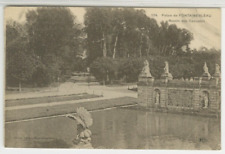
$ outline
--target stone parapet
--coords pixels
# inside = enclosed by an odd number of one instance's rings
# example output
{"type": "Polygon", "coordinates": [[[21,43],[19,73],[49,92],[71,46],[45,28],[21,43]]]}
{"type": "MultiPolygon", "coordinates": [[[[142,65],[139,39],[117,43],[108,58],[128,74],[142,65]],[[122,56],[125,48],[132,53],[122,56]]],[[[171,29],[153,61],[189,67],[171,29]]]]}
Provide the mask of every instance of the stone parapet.
{"type": "Polygon", "coordinates": [[[149,86],[144,86],[140,85],[142,86],[138,86],[138,93],[139,105],[149,108],[160,108],[163,110],[174,110],[174,108],[181,111],[184,109],[188,109],[190,112],[195,111],[203,112],[208,113],[214,112],[215,113],[219,113],[220,111],[221,102],[220,97],[220,90],[213,88],[214,89],[204,88],[194,88],[168,87],[164,86],[158,87],[153,85],[149,86]],[[156,102],[156,97],[158,96],[159,98],[159,103],[156,102]],[[157,93],[159,93],[159,97],[158,95],[157,93]],[[207,104],[206,102],[207,99],[207,104]]]}
{"type": "Polygon", "coordinates": [[[139,105],[146,108],[152,108],[158,111],[165,111],[169,110],[183,112],[183,111],[193,113],[201,113],[202,115],[209,114],[220,113],[221,100],[221,92],[220,94],[221,85],[220,72],[218,64],[216,67],[215,74],[212,76],[209,74],[207,64],[205,63],[203,68],[204,72],[201,77],[195,77],[188,80],[183,80],[173,79],[172,74],[169,73],[169,66],[168,62],[165,62],[165,66],[164,71],[160,79],[155,79],[151,76],[142,74],[149,74],[148,64],[149,63],[145,62],[145,69],[142,71],[148,73],[143,73],[139,76],[138,89],[138,93],[139,105]]]}
{"type": "Polygon", "coordinates": [[[166,87],[172,87],[189,88],[205,88],[216,89],[220,89],[221,87],[221,82],[220,80],[215,78],[211,78],[210,80],[192,80],[194,81],[177,80],[178,79],[172,80],[159,79],[149,78],[139,78],[138,86],[143,86],[166,87]]]}

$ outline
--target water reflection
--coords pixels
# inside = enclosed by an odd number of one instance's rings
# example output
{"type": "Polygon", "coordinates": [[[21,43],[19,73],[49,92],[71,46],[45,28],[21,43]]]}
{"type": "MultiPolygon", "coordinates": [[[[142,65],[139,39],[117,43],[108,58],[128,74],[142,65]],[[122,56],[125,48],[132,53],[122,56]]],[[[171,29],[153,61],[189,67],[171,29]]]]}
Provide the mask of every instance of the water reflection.
{"type": "Polygon", "coordinates": [[[211,118],[200,117],[185,115],[169,114],[165,113],[145,112],[123,109],[116,109],[118,110],[103,111],[93,114],[95,121],[92,128],[95,133],[93,137],[93,144],[94,148],[118,148],[125,149],[123,148],[142,149],[220,149],[220,123],[219,119],[211,118]],[[104,124],[105,125],[98,129],[98,125],[104,124]],[[97,146],[101,145],[101,147],[97,146]]]}
{"type": "MultiPolygon", "coordinates": [[[[92,112],[92,116],[94,120],[93,126],[90,127],[92,134],[92,144],[93,148],[125,149],[220,149],[220,119],[201,117],[187,115],[136,111],[138,110],[121,109],[115,109],[104,111],[92,112]]],[[[6,124],[6,146],[11,147],[55,148],[75,148],[72,142],[76,135],[76,123],[72,122],[67,117],[59,117],[57,118],[53,118],[31,121],[6,124]]]]}

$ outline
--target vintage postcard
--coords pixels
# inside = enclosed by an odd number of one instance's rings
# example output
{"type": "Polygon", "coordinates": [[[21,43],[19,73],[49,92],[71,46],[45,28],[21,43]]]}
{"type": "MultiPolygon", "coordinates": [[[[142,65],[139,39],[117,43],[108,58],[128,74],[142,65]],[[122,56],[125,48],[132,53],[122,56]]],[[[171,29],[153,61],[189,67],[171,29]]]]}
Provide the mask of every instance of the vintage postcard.
{"type": "Polygon", "coordinates": [[[49,7],[45,6],[31,7],[7,6],[4,11],[5,45],[5,135],[5,147],[20,148],[64,148],[87,149],[161,149],[190,150],[221,150],[221,75],[220,71],[221,63],[221,8],[147,8],[109,7],[49,7]]]}

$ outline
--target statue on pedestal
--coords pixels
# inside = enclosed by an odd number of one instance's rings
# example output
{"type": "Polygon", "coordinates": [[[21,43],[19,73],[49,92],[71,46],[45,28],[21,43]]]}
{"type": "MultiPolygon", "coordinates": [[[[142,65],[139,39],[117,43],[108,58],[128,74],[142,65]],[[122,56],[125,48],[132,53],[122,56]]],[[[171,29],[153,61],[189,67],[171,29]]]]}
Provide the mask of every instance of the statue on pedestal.
{"type": "Polygon", "coordinates": [[[77,133],[76,137],[73,141],[74,146],[72,147],[74,148],[91,149],[93,148],[91,144],[91,136],[92,134],[90,130],[89,131],[89,127],[93,124],[93,120],[90,113],[84,108],[82,107],[78,108],[77,107],[76,115],[70,115],[72,114],[67,115],[67,117],[76,121],[77,123],[77,133]]]}
{"type": "Polygon", "coordinates": [[[205,62],[203,67],[204,73],[209,73],[208,70],[208,68],[206,62],[205,62]]]}
{"type": "Polygon", "coordinates": [[[206,63],[205,61],[203,68],[204,72],[202,76],[202,79],[205,80],[209,80],[211,77],[210,72],[209,74],[208,68],[206,63]]]}
{"type": "Polygon", "coordinates": [[[169,73],[169,65],[167,61],[165,61],[164,73],[167,74],[169,73]]]}
{"type": "Polygon", "coordinates": [[[161,77],[164,79],[171,80],[173,79],[173,77],[171,73],[169,73],[169,65],[167,61],[165,61],[164,73],[163,73],[161,77]]]}
{"type": "Polygon", "coordinates": [[[221,77],[220,67],[217,63],[215,66],[215,72],[213,76],[216,77],[221,77]]]}
{"type": "Polygon", "coordinates": [[[141,73],[140,73],[139,77],[153,78],[152,77],[152,76],[150,72],[149,64],[147,60],[144,61],[144,66],[141,73]]]}

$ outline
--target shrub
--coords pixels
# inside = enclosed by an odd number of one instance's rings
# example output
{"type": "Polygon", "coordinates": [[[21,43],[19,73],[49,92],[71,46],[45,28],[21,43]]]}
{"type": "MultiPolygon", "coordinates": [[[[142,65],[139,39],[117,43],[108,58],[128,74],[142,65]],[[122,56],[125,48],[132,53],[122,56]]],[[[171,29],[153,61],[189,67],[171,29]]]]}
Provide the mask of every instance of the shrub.
{"type": "Polygon", "coordinates": [[[125,81],[128,82],[136,82],[138,81],[138,77],[142,70],[144,64],[143,63],[143,59],[141,58],[129,58],[121,60],[119,70],[118,68],[118,73],[120,78],[125,78],[125,81]]]}
{"type": "Polygon", "coordinates": [[[102,81],[108,83],[109,83],[114,79],[115,79],[116,64],[115,63],[111,58],[107,58],[108,57],[104,58],[99,58],[94,61],[90,66],[90,71],[95,77],[98,81],[102,81]]]}

